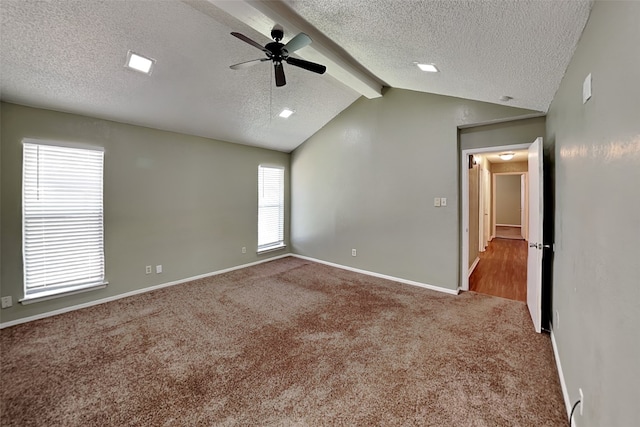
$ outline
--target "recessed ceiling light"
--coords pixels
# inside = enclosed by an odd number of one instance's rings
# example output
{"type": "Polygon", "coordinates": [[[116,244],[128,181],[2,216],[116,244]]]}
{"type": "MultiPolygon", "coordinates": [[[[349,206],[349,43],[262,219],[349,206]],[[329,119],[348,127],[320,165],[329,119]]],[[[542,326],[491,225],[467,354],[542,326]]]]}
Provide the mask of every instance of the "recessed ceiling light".
{"type": "Polygon", "coordinates": [[[427,64],[415,63],[422,71],[431,72],[437,72],[439,71],[434,64],[427,64]]]}
{"type": "Polygon", "coordinates": [[[279,117],[286,118],[290,117],[290,116],[295,112],[289,109],[285,108],[279,115],[279,117]]]}
{"type": "Polygon", "coordinates": [[[127,56],[127,60],[125,66],[134,70],[150,75],[152,70],[152,67],[156,61],[154,59],[148,58],[128,50],[127,56]]]}
{"type": "Polygon", "coordinates": [[[505,153],[499,154],[499,156],[502,160],[506,161],[510,160],[514,157],[515,153],[511,152],[509,153],[505,153]]]}

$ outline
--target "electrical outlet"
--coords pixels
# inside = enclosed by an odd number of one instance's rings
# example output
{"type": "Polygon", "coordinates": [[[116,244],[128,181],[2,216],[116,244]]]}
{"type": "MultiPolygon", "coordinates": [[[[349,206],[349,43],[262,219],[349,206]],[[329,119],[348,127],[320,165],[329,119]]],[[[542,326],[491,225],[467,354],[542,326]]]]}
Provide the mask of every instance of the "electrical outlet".
{"type": "Polygon", "coordinates": [[[352,249],[352,256],[355,257],[357,256],[357,252],[356,249],[352,249]]]}
{"type": "Polygon", "coordinates": [[[241,254],[246,254],[246,247],[242,247],[241,252],[243,253],[241,254]]]}
{"type": "Polygon", "coordinates": [[[579,411],[581,417],[583,415],[584,401],[584,397],[583,392],[581,388],[579,388],[580,402],[579,407],[579,411]]]}
{"type": "Polygon", "coordinates": [[[145,274],[151,274],[152,272],[152,267],[151,265],[147,265],[145,268],[145,274]]]}
{"type": "Polygon", "coordinates": [[[1,298],[1,308],[7,308],[12,306],[12,296],[6,296],[1,298]]]}
{"type": "Polygon", "coordinates": [[[156,265],[156,274],[158,274],[162,273],[163,270],[162,265],[156,265]]]}
{"type": "Polygon", "coordinates": [[[441,205],[442,207],[446,207],[447,205],[447,199],[444,197],[443,197],[439,200],[441,200],[441,205]]]}
{"type": "Polygon", "coordinates": [[[434,207],[440,207],[441,205],[441,199],[437,197],[435,198],[434,199],[434,207]]]}

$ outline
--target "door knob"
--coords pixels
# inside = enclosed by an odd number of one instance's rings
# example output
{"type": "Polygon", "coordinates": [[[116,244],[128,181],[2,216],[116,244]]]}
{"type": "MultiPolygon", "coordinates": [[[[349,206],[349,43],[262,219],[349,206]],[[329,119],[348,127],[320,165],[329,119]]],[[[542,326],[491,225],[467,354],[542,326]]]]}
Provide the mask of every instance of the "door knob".
{"type": "Polygon", "coordinates": [[[538,247],[537,243],[531,243],[530,242],[529,247],[536,248],[538,247]]]}

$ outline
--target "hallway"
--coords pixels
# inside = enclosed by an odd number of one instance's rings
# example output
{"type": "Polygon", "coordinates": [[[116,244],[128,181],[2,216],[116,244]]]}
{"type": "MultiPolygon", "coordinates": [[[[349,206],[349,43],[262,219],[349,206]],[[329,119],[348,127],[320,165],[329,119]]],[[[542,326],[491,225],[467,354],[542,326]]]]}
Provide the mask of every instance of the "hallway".
{"type": "Polygon", "coordinates": [[[519,301],[526,302],[527,275],[527,241],[495,238],[489,244],[486,251],[479,254],[480,261],[469,279],[469,289],[476,292],[519,301]]]}

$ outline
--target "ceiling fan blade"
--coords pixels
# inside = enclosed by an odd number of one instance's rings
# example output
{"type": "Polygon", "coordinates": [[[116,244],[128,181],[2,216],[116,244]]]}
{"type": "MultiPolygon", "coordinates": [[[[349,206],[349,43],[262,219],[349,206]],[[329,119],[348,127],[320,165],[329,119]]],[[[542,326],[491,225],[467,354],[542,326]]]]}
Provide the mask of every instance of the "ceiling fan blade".
{"type": "Polygon", "coordinates": [[[271,53],[266,48],[244,35],[240,33],[236,32],[231,32],[231,36],[232,35],[245,42],[265,52],[266,53],[271,53]]]}
{"type": "Polygon", "coordinates": [[[308,45],[312,42],[311,38],[305,33],[299,33],[286,44],[284,48],[288,53],[292,53],[308,45]]]}
{"type": "Polygon", "coordinates": [[[236,64],[230,66],[230,68],[235,70],[248,68],[260,62],[262,62],[270,60],[270,58],[259,58],[261,59],[256,59],[236,64]]]}
{"type": "Polygon", "coordinates": [[[326,70],[326,66],[319,64],[292,57],[289,57],[285,60],[288,64],[302,68],[319,74],[323,74],[326,70]]]}
{"type": "Polygon", "coordinates": [[[275,72],[275,76],[276,86],[279,87],[286,85],[286,80],[283,66],[281,62],[279,62],[274,64],[275,72]]]}

